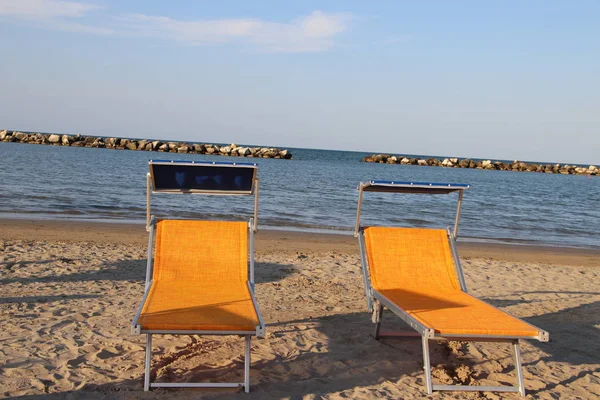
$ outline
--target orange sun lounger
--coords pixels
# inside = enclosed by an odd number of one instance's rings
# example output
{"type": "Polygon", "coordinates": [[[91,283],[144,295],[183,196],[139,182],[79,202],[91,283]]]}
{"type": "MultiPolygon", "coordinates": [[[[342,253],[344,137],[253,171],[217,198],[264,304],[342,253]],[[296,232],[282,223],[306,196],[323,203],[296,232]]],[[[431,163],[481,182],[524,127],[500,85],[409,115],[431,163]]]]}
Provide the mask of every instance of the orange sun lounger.
{"type": "Polygon", "coordinates": [[[252,336],[264,337],[264,325],[254,294],[254,246],[253,235],[256,228],[256,207],[254,217],[247,222],[192,220],[158,220],[150,216],[150,187],[155,192],[220,194],[257,194],[255,164],[227,163],[162,162],[150,161],[151,172],[148,176],[148,217],[147,226],[150,233],[145,294],[133,322],[134,333],[147,334],[144,390],[156,387],[244,387],[245,391],[249,392],[250,341],[252,336]],[[152,334],[240,335],[245,337],[244,383],[171,383],[150,381],[152,334]]]}
{"type": "Polygon", "coordinates": [[[420,334],[422,340],[426,389],[429,394],[434,390],[456,390],[517,392],[525,397],[525,390],[519,348],[519,339],[535,339],[548,342],[548,333],[490,305],[468,294],[455,244],[463,192],[469,185],[371,181],[366,183],[361,183],[355,233],[359,240],[367,303],[375,324],[375,338],[379,338],[382,314],[385,307],[403,320],[420,334]],[[517,386],[489,386],[437,385],[432,383],[429,349],[429,340],[496,341],[512,343],[515,357],[517,380],[517,386]],[[363,193],[370,191],[427,194],[440,194],[460,192],[454,230],[392,227],[360,227],[360,217],[363,193]]]}

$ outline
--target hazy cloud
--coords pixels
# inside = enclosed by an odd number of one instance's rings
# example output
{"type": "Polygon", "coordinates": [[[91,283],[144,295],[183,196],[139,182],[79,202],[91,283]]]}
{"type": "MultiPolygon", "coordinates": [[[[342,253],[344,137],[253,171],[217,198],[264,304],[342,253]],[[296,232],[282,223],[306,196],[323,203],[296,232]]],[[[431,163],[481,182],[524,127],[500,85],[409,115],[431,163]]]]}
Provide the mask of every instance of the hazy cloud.
{"type": "Polygon", "coordinates": [[[173,40],[194,45],[198,45],[214,43],[247,43],[263,50],[277,52],[306,52],[325,51],[333,46],[333,38],[338,34],[346,30],[351,17],[346,14],[329,14],[319,11],[314,11],[307,16],[297,19],[289,23],[281,23],[266,21],[258,19],[234,19],[200,20],[185,21],[164,17],[141,15],[131,15],[120,18],[124,30],[134,35],[141,35],[173,40]]]}
{"type": "Polygon", "coordinates": [[[43,19],[67,17],[80,17],[92,10],[99,8],[95,5],[77,2],[56,0],[0,0],[0,16],[4,16],[28,19],[43,19]]]}
{"type": "Polygon", "coordinates": [[[70,1],[48,0],[0,0],[0,15],[18,20],[43,19],[45,28],[63,31],[93,34],[147,37],[174,41],[194,46],[209,44],[229,43],[248,45],[259,51],[272,52],[323,52],[333,47],[335,37],[346,30],[352,18],[350,14],[314,11],[307,15],[285,23],[249,18],[202,20],[183,20],[162,16],[154,16],[141,14],[115,15],[101,14],[93,22],[88,22],[89,18],[85,18],[87,13],[100,7],[90,4],[70,1]]]}

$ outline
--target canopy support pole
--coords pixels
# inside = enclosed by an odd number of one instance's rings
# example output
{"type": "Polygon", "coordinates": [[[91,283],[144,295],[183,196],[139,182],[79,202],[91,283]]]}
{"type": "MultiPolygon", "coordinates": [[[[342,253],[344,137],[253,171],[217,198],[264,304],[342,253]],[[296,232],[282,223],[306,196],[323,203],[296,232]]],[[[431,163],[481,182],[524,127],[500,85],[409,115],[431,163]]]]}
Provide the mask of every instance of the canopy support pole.
{"type": "Polygon", "coordinates": [[[354,236],[357,237],[359,236],[360,220],[361,215],[361,211],[363,196],[363,183],[361,183],[359,187],[359,195],[357,213],[355,228],[354,232],[354,236]]]}
{"type": "Polygon", "coordinates": [[[147,183],[146,198],[147,202],[146,219],[146,231],[148,232],[150,231],[151,209],[151,174],[147,172],[147,183]]]}
{"type": "Polygon", "coordinates": [[[258,218],[258,212],[259,192],[259,179],[255,177],[255,189],[254,187],[255,192],[254,211],[253,227],[252,228],[254,232],[257,232],[258,218]]]}
{"type": "Polygon", "coordinates": [[[453,235],[456,240],[458,233],[459,219],[461,214],[461,210],[463,198],[463,191],[459,191],[459,196],[458,200],[457,211],[455,220],[454,229],[453,235]]]}

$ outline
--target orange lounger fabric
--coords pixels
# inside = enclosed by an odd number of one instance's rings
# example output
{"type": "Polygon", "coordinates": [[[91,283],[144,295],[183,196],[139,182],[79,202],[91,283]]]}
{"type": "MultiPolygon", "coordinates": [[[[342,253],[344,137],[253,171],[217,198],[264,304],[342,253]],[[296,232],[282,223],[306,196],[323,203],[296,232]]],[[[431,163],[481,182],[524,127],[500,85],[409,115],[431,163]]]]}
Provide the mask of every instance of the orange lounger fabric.
{"type": "Polygon", "coordinates": [[[240,222],[171,220],[162,220],[157,223],[153,278],[152,286],[142,310],[139,322],[143,330],[179,330],[254,331],[259,322],[247,284],[248,263],[247,223],[240,222]]]}
{"type": "Polygon", "coordinates": [[[539,332],[536,328],[509,315],[462,291],[457,275],[446,231],[433,229],[369,227],[364,229],[364,233],[372,287],[425,326],[434,329],[439,335],[476,335],[489,336],[493,335],[526,337],[537,336],[539,332]]]}

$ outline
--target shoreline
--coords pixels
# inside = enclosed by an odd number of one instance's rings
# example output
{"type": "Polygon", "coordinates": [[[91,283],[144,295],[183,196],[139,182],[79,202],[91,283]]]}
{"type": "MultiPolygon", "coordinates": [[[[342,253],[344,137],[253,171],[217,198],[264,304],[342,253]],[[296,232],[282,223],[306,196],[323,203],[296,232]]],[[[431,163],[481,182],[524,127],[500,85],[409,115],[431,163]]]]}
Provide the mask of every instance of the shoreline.
{"type": "MultiPolygon", "coordinates": [[[[148,236],[144,225],[124,222],[103,222],[43,220],[29,219],[4,219],[0,220],[0,239],[9,240],[40,241],[53,241],[73,243],[82,242],[104,243],[111,242],[132,245],[147,245],[148,236]]],[[[475,258],[501,261],[541,263],[556,265],[567,265],[589,267],[600,267],[600,250],[584,248],[564,247],[523,244],[493,243],[474,241],[458,241],[459,253],[463,259],[475,258]]],[[[322,233],[262,228],[256,235],[256,250],[260,252],[294,251],[314,253],[328,251],[358,254],[357,240],[351,235],[336,233],[322,233]]]]}

